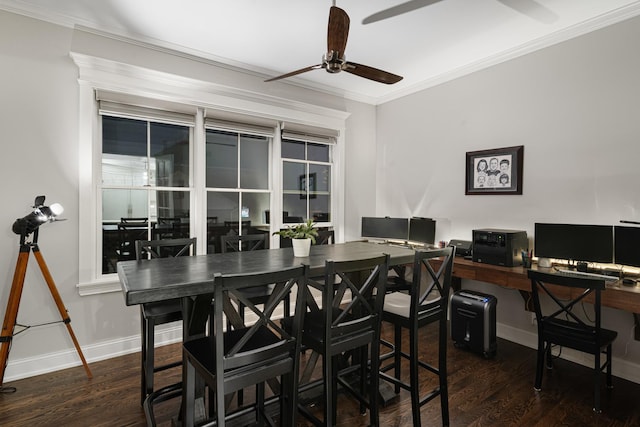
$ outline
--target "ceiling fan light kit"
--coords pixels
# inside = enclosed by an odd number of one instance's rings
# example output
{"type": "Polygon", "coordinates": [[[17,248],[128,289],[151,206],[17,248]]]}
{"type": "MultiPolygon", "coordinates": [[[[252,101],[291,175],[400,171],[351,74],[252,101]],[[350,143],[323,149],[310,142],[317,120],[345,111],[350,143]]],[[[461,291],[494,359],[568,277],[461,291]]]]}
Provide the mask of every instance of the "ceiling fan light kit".
{"type": "Polygon", "coordinates": [[[354,75],[385,84],[393,84],[402,80],[402,77],[376,68],[347,61],[344,55],[348,37],[350,19],[346,12],[334,5],[330,10],[328,26],[327,47],[327,53],[323,56],[321,64],[310,66],[275,77],[265,80],[265,82],[269,82],[286,78],[317,69],[323,69],[332,74],[338,73],[344,71],[354,75]]]}

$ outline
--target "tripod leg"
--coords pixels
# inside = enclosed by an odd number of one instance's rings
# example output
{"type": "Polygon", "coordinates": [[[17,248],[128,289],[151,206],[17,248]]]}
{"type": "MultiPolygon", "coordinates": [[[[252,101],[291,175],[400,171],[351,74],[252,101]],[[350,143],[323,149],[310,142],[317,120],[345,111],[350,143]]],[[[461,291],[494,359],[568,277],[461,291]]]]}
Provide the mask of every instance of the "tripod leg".
{"type": "Polygon", "coordinates": [[[0,386],[2,386],[8,357],[21,298],[28,261],[30,249],[30,245],[21,245],[14,274],[10,295],[8,300],[7,307],[0,337],[0,386]]]}
{"type": "Polygon", "coordinates": [[[56,304],[60,314],[65,324],[86,372],[88,378],[92,379],[92,374],[82,352],[82,351],[71,326],[69,316],[51,275],[37,245],[33,244],[33,252],[45,280],[49,288],[51,294],[56,304]]]}

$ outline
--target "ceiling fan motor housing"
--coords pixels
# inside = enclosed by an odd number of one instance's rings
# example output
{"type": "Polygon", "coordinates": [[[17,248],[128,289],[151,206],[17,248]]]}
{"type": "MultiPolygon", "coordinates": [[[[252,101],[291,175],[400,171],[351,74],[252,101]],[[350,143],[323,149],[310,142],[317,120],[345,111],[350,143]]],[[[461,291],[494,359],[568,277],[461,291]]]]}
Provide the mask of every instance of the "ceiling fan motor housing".
{"type": "Polygon", "coordinates": [[[325,65],[326,71],[330,73],[337,73],[343,70],[346,60],[344,56],[340,57],[339,52],[333,51],[329,51],[323,58],[323,62],[325,65]]]}

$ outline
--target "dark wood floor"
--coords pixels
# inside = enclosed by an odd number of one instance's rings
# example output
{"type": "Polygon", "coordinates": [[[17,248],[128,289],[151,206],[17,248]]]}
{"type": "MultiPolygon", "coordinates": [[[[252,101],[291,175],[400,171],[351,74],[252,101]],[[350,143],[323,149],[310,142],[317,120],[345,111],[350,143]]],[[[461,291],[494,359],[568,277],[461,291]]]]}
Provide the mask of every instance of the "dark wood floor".
{"type": "MultiPolygon", "coordinates": [[[[499,339],[497,356],[492,360],[486,360],[479,356],[450,346],[448,352],[451,426],[640,426],[640,385],[616,378],[612,392],[604,391],[602,414],[593,414],[592,406],[591,370],[563,360],[557,360],[554,370],[545,372],[542,392],[536,393],[533,389],[535,354],[534,350],[499,339]]],[[[91,364],[94,379],[87,380],[82,367],[75,368],[3,384],[16,387],[17,391],[11,394],[0,394],[0,426],[145,426],[144,414],[139,404],[139,353],[129,355],[91,364]]],[[[403,392],[397,400],[382,409],[380,423],[384,426],[412,426],[409,395],[403,392]]],[[[357,407],[350,399],[339,399],[339,425],[354,427],[368,425],[368,416],[359,416],[357,407]]],[[[439,401],[435,400],[422,408],[423,425],[441,426],[439,401]]],[[[160,425],[168,426],[178,407],[178,401],[162,403],[158,413],[160,425]]],[[[170,359],[179,357],[180,348],[177,344],[158,349],[159,358],[170,359]]],[[[422,338],[426,355],[433,354],[428,343],[432,340],[432,327],[422,338]]],[[[178,370],[161,374],[168,383],[177,380],[180,374],[178,370]]],[[[432,383],[424,384],[426,390],[432,383]]]]}

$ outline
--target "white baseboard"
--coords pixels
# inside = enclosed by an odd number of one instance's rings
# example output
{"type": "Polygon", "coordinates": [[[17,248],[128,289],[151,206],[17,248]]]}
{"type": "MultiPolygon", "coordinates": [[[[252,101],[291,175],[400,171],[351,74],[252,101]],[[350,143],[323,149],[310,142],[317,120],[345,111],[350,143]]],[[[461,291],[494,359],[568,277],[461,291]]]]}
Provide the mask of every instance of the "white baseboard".
{"type": "MultiPolygon", "coordinates": [[[[32,357],[9,361],[4,376],[3,383],[39,375],[81,365],[83,365],[75,349],[75,347],[67,350],[40,355],[36,357],[32,357]]],[[[140,351],[140,334],[115,340],[105,341],[94,345],[80,346],[84,356],[91,369],[91,363],[140,351]]],[[[182,341],[182,331],[181,322],[161,328],[156,328],[155,341],[156,347],[182,341]]]]}
{"type": "MultiPolygon", "coordinates": [[[[504,339],[520,344],[533,349],[537,349],[537,334],[532,332],[512,327],[504,324],[499,323],[496,325],[497,331],[497,336],[504,339]]],[[[627,360],[616,358],[614,354],[612,365],[612,375],[640,384],[640,364],[632,363],[627,360]]],[[[593,367],[593,357],[585,353],[580,352],[564,347],[560,358],[589,367],[593,367]]]]}
{"type": "MultiPolygon", "coordinates": [[[[41,355],[34,357],[17,360],[11,360],[8,364],[5,372],[4,383],[82,365],[74,347],[73,349],[41,355]]],[[[90,367],[91,363],[140,351],[140,336],[136,335],[82,347],[83,353],[90,367]]],[[[499,323],[497,323],[497,336],[533,349],[537,349],[537,334],[499,323]]],[[[613,375],[640,384],[640,364],[633,363],[613,356],[613,375]]],[[[156,329],[155,341],[157,346],[180,342],[182,338],[182,330],[180,322],[175,325],[156,329]]],[[[589,355],[568,349],[563,349],[561,358],[589,367],[594,363],[589,355]]],[[[251,320],[249,315],[247,320],[251,320]]]]}

